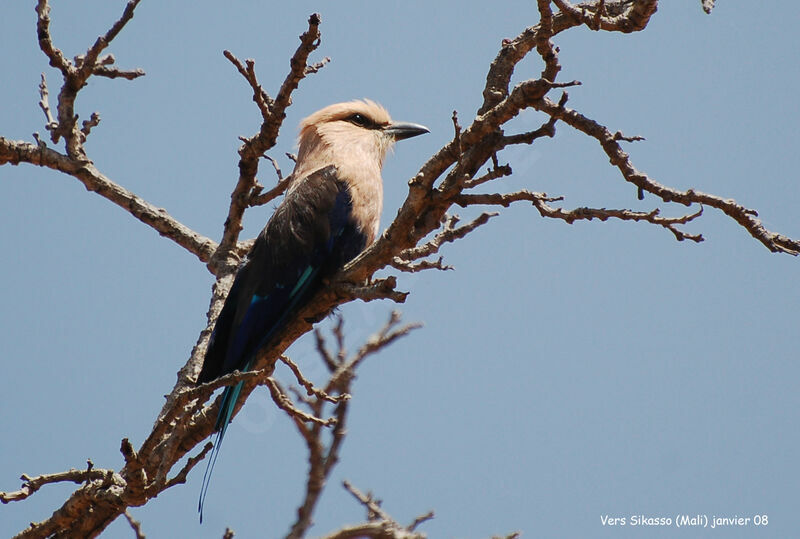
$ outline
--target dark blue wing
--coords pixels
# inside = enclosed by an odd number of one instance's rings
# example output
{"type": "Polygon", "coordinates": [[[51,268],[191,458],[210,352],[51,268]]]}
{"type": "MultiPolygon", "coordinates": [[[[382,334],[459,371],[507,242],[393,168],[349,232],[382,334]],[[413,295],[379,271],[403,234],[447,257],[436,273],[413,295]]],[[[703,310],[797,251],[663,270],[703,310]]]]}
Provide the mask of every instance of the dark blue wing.
{"type": "MultiPolygon", "coordinates": [[[[324,278],[331,276],[366,247],[366,238],[356,225],[352,216],[353,200],[347,184],[338,178],[335,166],[330,166],[315,172],[301,181],[286,197],[257,239],[245,263],[239,271],[213,331],[198,382],[203,383],[236,370],[248,370],[257,352],[268,344],[294,313],[306,303],[320,287],[324,278]]],[[[225,389],[215,427],[218,432],[203,482],[200,502],[201,522],[203,504],[211,470],[237,402],[243,383],[225,389]]]]}
{"type": "Polygon", "coordinates": [[[363,250],[367,238],[357,229],[352,218],[352,199],[347,184],[337,178],[335,167],[330,166],[314,173],[300,182],[279,207],[257,239],[245,265],[239,271],[215,327],[198,381],[203,383],[235,370],[245,370],[255,353],[269,341],[288,319],[318,288],[323,278],[334,273],[363,250]]]}

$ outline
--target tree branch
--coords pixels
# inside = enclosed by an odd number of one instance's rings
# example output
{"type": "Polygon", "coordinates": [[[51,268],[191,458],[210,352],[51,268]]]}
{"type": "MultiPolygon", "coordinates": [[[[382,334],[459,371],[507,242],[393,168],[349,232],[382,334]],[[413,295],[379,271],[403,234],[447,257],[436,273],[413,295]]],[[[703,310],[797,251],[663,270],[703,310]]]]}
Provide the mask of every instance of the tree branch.
{"type": "Polygon", "coordinates": [[[364,494],[347,481],[343,481],[343,486],[349,492],[367,509],[368,521],[354,526],[347,526],[327,535],[323,539],[373,538],[380,539],[425,539],[426,535],[415,531],[420,524],[433,518],[433,511],[415,518],[411,525],[404,527],[397,522],[380,507],[380,503],[373,499],[371,494],[364,494]]]}
{"type": "Polygon", "coordinates": [[[460,221],[457,215],[446,216],[443,227],[433,239],[423,245],[404,250],[398,254],[396,258],[406,261],[416,260],[437,253],[443,244],[456,241],[463,238],[478,227],[487,223],[489,219],[498,215],[498,213],[493,212],[491,213],[485,212],[469,223],[456,228],[455,225],[460,221]]]}
{"type": "MultiPolygon", "coordinates": [[[[50,29],[50,8],[48,0],[39,0],[36,7],[37,17],[37,31],[40,48],[50,61],[50,65],[60,70],[64,80],[58,99],[57,122],[52,123],[48,117],[48,125],[52,125],[51,140],[56,144],[63,136],[66,142],[66,152],[69,157],[80,162],[89,162],[83,147],[86,134],[81,132],[77,127],[78,116],[75,114],[74,107],[78,93],[85,85],[90,76],[99,71],[102,76],[123,76],[120,71],[105,66],[114,60],[112,55],[100,59],[100,54],[113,40],[131,19],[140,0],[129,0],[121,16],[104,35],[98,37],[93,45],[89,47],[86,53],[76,58],[74,63],[69,61],[58,48],[53,45],[50,29]]],[[[140,69],[124,77],[131,79],[143,75],[140,69]]]]}
{"type": "Polygon", "coordinates": [[[305,494],[302,502],[297,511],[298,517],[287,535],[287,539],[297,539],[305,536],[310,525],[312,516],[327,479],[338,460],[339,451],[346,435],[346,424],[349,401],[345,396],[349,396],[357,367],[369,356],[389,345],[396,339],[406,335],[419,325],[411,324],[397,329],[400,319],[399,313],[393,312],[384,327],[364,344],[355,355],[347,360],[342,337],[342,320],[333,330],[339,349],[336,358],[327,350],[321,333],[317,332],[317,342],[321,357],[331,373],[323,392],[309,392],[311,415],[316,418],[323,417],[325,406],[330,401],[329,396],[334,395],[338,396],[332,416],[328,421],[334,426],[327,447],[323,437],[325,423],[316,421],[307,426],[305,419],[296,415],[292,410],[289,414],[307,445],[309,466],[305,494]]]}
{"type": "Polygon", "coordinates": [[[196,256],[203,262],[207,262],[218,246],[214,241],[192,230],[175,219],[164,209],[155,206],[116,183],[103,174],[90,162],[77,160],[54,150],[22,141],[15,141],[0,137],[0,164],[12,164],[27,163],[62,172],[81,181],[88,191],[94,192],[112,202],[145,224],[156,230],[159,234],[170,239],[196,256]]]}
{"type": "Polygon", "coordinates": [[[142,532],[141,523],[133,518],[129,511],[126,510],[123,514],[134,532],[136,539],[145,539],[144,533],[142,532]]]}
{"type": "MultiPolygon", "coordinates": [[[[245,208],[265,203],[284,192],[291,176],[264,193],[256,178],[259,160],[275,143],[293,92],[303,77],[320,69],[328,59],[309,65],[308,56],[319,46],[319,15],[312,15],[290,64],[290,70],[273,101],[259,85],[252,60],[242,63],[230,53],[225,54],[249,84],[263,120],[258,133],[245,140],[239,150],[239,180],[233,192],[220,245],[198,234],[101,174],[86,156],[82,144],[100,119],[92,116],[78,129],[73,101],[90,76],[136,78],[138,71],[121,71],[111,66],[114,57],[100,55],[133,15],[138,0],[129,1],[120,19],[82,55],[71,62],[52,44],[48,0],[37,1],[39,47],[64,78],[55,116],[49,106],[46,82],[40,84],[40,102],[53,142],[66,138],[66,154],[53,150],[37,137],[37,144],[0,138],[0,164],[28,163],[67,173],[196,255],[217,276],[204,328],[147,438],[136,451],[127,439],[120,446],[126,464],[118,474],[110,470],[71,471],[32,479],[23,476],[23,489],[0,496],[3,501],[22,500],[49,482],[70,481],[83,483],[48,519],[25,530],[21,537],[45,537],[56,533],[74,536],[95,536],[133,505],[141,505],[165,489],[185,481],[189,472],[209,452],[209,444],[189,459],[171,480],[168,472],[212,432],[220,401],[204,406],[215,389],[243,381],[237,412],[255,386],[267,384],[306,442],[309,453],[309,471],[303,499],[288,537],[305,536],[318,500],[343,444],[351,383],[356,369],[366,358],[418,326],[400,326],[397,314],[352,356],[345,354],[341,326],[334,330],[339,352],[330,352],[318,332],[317,346],[330,375],[323,389],[315,388],[292,363],[286,363],[309,396],[301,400],[312,412],[302,413],[270,376],[285,349],[335,307],[356,299],[405,301],[407,293],[397,291],[396,277],[372,278],[378,270],[391,266],[407,272],[428,268],[446,269],[441,260],[428,260],[446,243],[461,238],[494,216],[488,212],[469,223],[456,228],[457,218],[447,216],[453,204],[505,206],[520,199],[530,201],[543,216],[565,220],[617,219],[648,222],[668,229],[679,239],[701,240],[703,236],[685,234],[675,227],[700,217],[703,205],[721,209],[771,250],[798,254],[799,242],[765,230],[754,212],[729,200],[692,190],[682,191],[663,186],[637,170],[619,143],[638,139],[611,130],[566,106],[566,92],[557,103],[548,98],[550,91],[579,83],[556,81],[560,67],[553,39],[566,29],[584,25],[598,29],[625,32],[643,30],[656,9],[656,0],[620,0],[575,4],[558,0],[559,12],[553,13],[549,1],[536,0],[542,22],[505,41],[487,73],[482,103],[472,124],[462,128],[454,114],[455,137],[427,161],[409,182],[408,194],[394,221],[378,240],[339,273],[274,335],[271,345],[258,353],[251,373],[233,373],[201,387],[193,385],[217,316],[229,291],[237,265],[251,243],[238,240],[245,208]],[[648,212],[595,208],[564,210],[549,204],[560,199],[530,192],[477,194],[464,191],[510,175],[511,165],[499,165],[497,153],[510,144],[529,144],[543,136],[553,137],[557,119],[596,139],[626,180],[666,202],[701,205],[701,211],[679,217],[661,217],[658,209],[648,212]],[[528,108],[538,110],[550,117],[538,130],[505,136],[506,123],[528,108]],[[510,80],[518,63],[535,49],[543,64],[539,78],[521,81],[512,88],[510,80]],[[492,166],[483,176],[478,174],[490,159],[492,166]]],[[[407,528],[376,522],[343,529],[328,537],[376,536],[408,537],[427,514],[407,528]]]]}
{"type": "MultiPolygon", "coordinates": [[[[291,94],[298,87],[299,81],[312,71],[306,71],[308,57],[319,45],[319,32],[320,16],[315,13],[309,17],[307,31],[300,36],[301,43],[290,61],[290,71],[280,88],[274,101],[269,97],[258,82],[254,70],[254,62],[248,59],[246,68],[229,52],[225,50],[225,56],[234,64],[250,85],[254,93],[254,100],[259,107],[263,120],[258,134],[246,139],[239,149],[239,179],[231,195],[231,203],[225,223],[223,235],[216,258],[227,258],[235,247],[242,227],[241,222],[244,211],[252,202],[252,192],[255,187],[259,160],[264,153],[275,145],[280,128],[285,117],[285,110],[291,103],[291,94]]],[[[283,182],[278,184],[283,190],[289,184],[283,182]]],[[[212,261],[212,265],[218,265],[223,263],[212,261]]]]}
{"type": "Polygon", "coordinates": [[[114,473],[110,470],[93,468],[90,462],[90,466],[83,470],[72,469],[67,471],[51,474],[44,474],[32,478],[24,473],[20,478],[23,482],[22,486],[19,490],[11,492],[0,492],[0,502],[6,504],[11,502],[24,500],[46,485],[61,482],[71,482],[79,484],[93,480],[103,479],[110,473],[114,473]]]}
{"type": "Polygon", "coordinates": [[[336,424],[336,418],[323,419],[314,415],[305,413],[294,405],[289,397],[276,380],[270,377],[266,379],[266,385],[270,392],[274,403],[296,421],[304,423],[311,423],[325,427],[329,427],[336,424]]]}
{"type": "Polygon", "coordinates": [[[610,159],[611,163],[619,169],[625,180],[635,185],[641,190],[656,195],[665,202],[673,202],[688,206],[694,203],[719,209],[738,223],[752,236],[773,252],[781,252],[793,255],[800,255],[800,242],[766,229],[757,217],[757,212],[738,204],[732,200],[690,189],[682,191],[660,184],[635,168],[628,155],[619,144],[619,138],[606,127],[574,110],[559,105],[544,97],[533,103],[534,108],[560,120],[574,128],[596,139],[610,159]]]}
{"type": "Polygon", "coordinates": [[[596,220],[605,221],[611,218],[627,221],[637,222],[641,221],[659,225],[673,233],[678,241],[688,239],[698,243],[704,240],[701,234],[692,235],[679,230],[674,226],[685,224],[701,216],[703,212],[702,205],[697,212],[677,217],[661,217],[659,208],[648,212],[640,212],[624,209],[614,209],[582,207],[571,210],[565,210],[548,205],[547,202],[560,201],[562,197],[549,197],[543,193],[534,193],[524,190],[513,193],[503,194],[468,194],[460,195],[456,202],[463,207],[474,205],[498,205],[506,207],[517,201],[531,201],[543,217],[562,219],[570,225],[578,220],[596,220]]]}

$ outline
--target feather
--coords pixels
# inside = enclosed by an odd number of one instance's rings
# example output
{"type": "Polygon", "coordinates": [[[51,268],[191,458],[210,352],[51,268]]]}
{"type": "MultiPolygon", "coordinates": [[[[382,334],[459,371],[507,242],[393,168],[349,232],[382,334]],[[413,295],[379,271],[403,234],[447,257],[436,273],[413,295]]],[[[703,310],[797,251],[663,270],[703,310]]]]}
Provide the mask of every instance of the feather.
{"type": "MultiPolygon", "coordinates": [[[[364,249],[367,239],[352,220],[352,198],[348,184],[337,177],[336,167],[328,166],[303,179],[278,208],[256,241],[248,258],[238,272],[212,335],[198,383],[203,383],[236,370],[248,371],[259,349],[264,348],[289,319],[319,288],[324,278],[330,276],[364,249]]],[[[243,385],[239,383],[224,390],[215,427],[217,435],[204,478],[199,507],[201,513],[212,470],[243,385]]]]}
{"type": "MultiPolygon", "coordinates": [[[[206,383],[231,372],[250,370],[259,350],[269,346],[272,340],[298,310],[303,307],[320,288],[324,280],[337,272],[376,238],[383,198],[381,168],[387,151],[395,141],[428,132],[427,128],[416,124],[393,123],[385,109],[372,101],[365,100],[331,105],[301,121],[298,158],[286,196],[257,238],[249,254],[239,270],[213,330],[197,382],[206,383]]],[[[234,414],[243,386],[242,382],[224,389],[215,426],[216,437],[203,479],[199,503],[200,521],[213,468],[228,426],[234,414]]]]}

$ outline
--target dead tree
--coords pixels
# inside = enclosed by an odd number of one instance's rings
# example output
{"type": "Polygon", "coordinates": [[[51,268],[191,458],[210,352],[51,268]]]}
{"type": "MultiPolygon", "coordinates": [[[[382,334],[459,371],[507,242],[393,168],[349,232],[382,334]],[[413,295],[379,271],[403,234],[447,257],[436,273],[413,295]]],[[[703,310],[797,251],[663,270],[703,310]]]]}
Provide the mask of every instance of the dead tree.
{"type": "MultiPolygon", "coordinates": [[[[51,39],[48,0],[38,0],[36,30],[40,49],[62,76],[57,96],[51,99],[48,83],[42,75],[39,104],[45,116],[46,135],[27,142],[0,137],[0,165],[30,164],[63,172],[193,254],[215,276],[205,330],[201,332],[148,436],[137,444],[123,438],[120,448],[123,460],[119,469],[98,469],[92,465],[55,474],[22,477],[22,488],[0,493],[2,503],[20,502],[52,482],[75,482],[79,487],[48,517],[20,532],[19,537],[94,537],[118,517],[125,516],[139,537],[142,527],[127,510],[145,504],[165,490],[182,483],[208,452],[219,402],[208,402],[215,389],[244,380],[241,404],[258,385],[267,386],[277,406],[291,418],[309,450],[309,468],[305,494],[288,537],[304,537],[325,482],[336,462],[345,432],[350,388],[356,369],[368,357],[416,327],[401,324],[397,314],[353,355],[345,354],[341,329],[334,330],[335,350],[316,332],[318,351],[329,372],[328,382],[320,387],[313,385],[283,351],[335,307],[357,300],[390,300],[401,304],[409,293],[399,289],[397,276],[374,278],[375,272],[387,268],[403,273],[448,268],[439,253],[444,244],[462,239],[511,204],[530,203],[541,216],[570,223],[581,220],[616,220],[641,222],[665,229],[679,241],[702,242],[702,234],[686,232],[685,224],[700,222],[705,210],[723,212],[773,253],[799,254],[800,242],[764,228],[755,211],[727,198],[692,189],[682,190],[663,185],[635,166],[625,146],[638,140],[569,107],[567,90],[581,82],[560,80],[559,51],[552,38],[582,25],[598,31],[629,33],[644,30],[657,9],[657,0],[601,0],[574,5],[565,0],[537,0],[540,22],[504,42],[487,72],[482,104],[469,122],[452,113],[453,137],[408,181],[408,194],[393,222],[373,245],[353,261],[286,326],[271,349],[262,351],[252,372],[231,374],[200,387],[194,384],[213,325],[241,260],[252,242],[240,237],[245,210],[276,200],[287,186],[283,179],[267,190],[255,179],[267,151],[274,147],[294,91],[304,78],[323,68],[328,60],[309,61],[319,46],[321,16],[312,14],[290,63],[291,68],[273,98],[260,84],[253,60],[242,61],[226,50],[225,55],[249,86],[262,121],[258,132],[241,140],[237,178],[220,242],[205,237],[113,180],[95,166],[84,145],[101,119],[96,112],[81,122],[75,109],[76,98],[92,76],[132,80],[145,75],[141,69],[121,69],[107,48],[132,19],[140,0],[129,0],[118,20],[79,56],[69,60],[51,39]],[[511,165],[501,162],[501,150],[514,145],[529,145],[543,137],[554,137],[559,127],[579,131],[598,143],[623,181],[631,183],[640,200],[646,195],[659,203],[648,212],[621,208],[565,207],[562,197],[529,190],[502,192],[498,180],[513,173],[511,165]],[[529,108],[545,114],[548,119],[536,130],[506,133],[508,122],[529,108]],[[541,64],[540,76],[511,85],[511,78],[517,65],[527,56],[537,56],[541,64]],[[300,389],[292,393],[272,376],[277,367],[290,369],[300,389]],[[476,219],[462,224],[453,212],[455,207],[486,208],[476,219]],[[673,216],[662,214],[662,209],[686,208],[673,216]],[[176,465],[189,454],[185,465],[176,465]]],[[[348,490],[367,508],[368,517],[363,524],[334,531],[327,537],[423,537],[416,527],[433,515],[425,514],[407,526],[395,522],[370,496],[349,485],[348,490]]],[[[714,2],[703,1],[703,8],[710,12],[714,2]]]]}

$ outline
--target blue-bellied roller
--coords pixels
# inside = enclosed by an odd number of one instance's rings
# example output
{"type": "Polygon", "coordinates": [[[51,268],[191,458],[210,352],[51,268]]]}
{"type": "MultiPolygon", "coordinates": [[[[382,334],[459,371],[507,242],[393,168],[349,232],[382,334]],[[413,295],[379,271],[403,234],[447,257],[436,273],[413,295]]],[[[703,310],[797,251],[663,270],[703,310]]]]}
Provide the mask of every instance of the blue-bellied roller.
{"type": "MultiPolygon", "coordinates": [[[[213,330],[197,382],[206,383],[231,372],[249,370],[259,350],[270,345],[271,340],[290,319],[323,285],[323,280],[333,275],[374,241],[378,233],[383,194],[381,171],[386,154],[394,142],[429,132],[426,127],[412,123],[393,122],[385,109],[373,101],[364,100],[334,104],[316,112],[301,122],[296,163],[285,197],[259,235],[238,272],[213,330]]],[[[216,438],[203,481],[199,507],[201,517],[211,471],[243,385],[242,381],[224,390],[215,426],[216,438]]]]}

